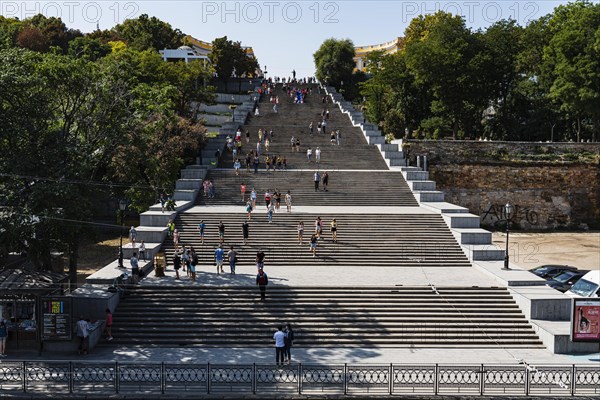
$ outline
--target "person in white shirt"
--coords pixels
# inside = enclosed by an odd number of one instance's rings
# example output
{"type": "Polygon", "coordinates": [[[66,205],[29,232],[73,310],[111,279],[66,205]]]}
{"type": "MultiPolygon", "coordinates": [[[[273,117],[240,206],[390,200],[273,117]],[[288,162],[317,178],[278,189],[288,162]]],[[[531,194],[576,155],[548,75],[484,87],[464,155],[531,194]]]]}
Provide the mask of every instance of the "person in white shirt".
{"type": "Polygon", "coordinates": [[[321,158],[321,150],[318,146],[315,150],[315,159],[316,163],[319,163],[321,158]]]}
{"type": "MultiPolygon", "coordinates": [[[[81,315],[76,325],[76,333],[79,340],[78,354],[88,354],[88,338],[89,334],[88,323],[81,315]]],[[[283,343],[283,338],[282,341],[283,343]]]]}
{"type": "Polygon", "coordinates": [[[276,356],[276,363],[283,365],[284,363],[285,338],[285,334],[282,326],[278,326],[277,331],[272,338],[275,340],[276,356]]]}

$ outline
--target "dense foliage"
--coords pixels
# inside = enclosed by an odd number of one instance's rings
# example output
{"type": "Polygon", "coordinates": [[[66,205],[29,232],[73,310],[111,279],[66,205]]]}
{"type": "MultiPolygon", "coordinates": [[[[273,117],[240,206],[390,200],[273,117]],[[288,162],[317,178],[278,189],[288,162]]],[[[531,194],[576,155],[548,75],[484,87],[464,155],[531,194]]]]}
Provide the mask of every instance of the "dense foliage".
{"type": "Polygon", "coordinates": [[[461,17],[442,12],[415,18],[405,31],[405,46],[400,52],[390,55],[374,52],[368,55],[368,80],[361,85],[368,118],[381,126],[386,134],[401,137],[407,133],[412,136],[431,138],[449,137],[458,138],[482,138],[512,140],[599,140],[600,122],[600,4],[580,1],[556,8],[552,14],[531,22],[524,28],[512,21],[501,20],[484,30],[472,31],[461,17]]]}
{"type": "Polygon", "coordinates": [[[240,77],[255,77],[258,67],[258,61],[253,57],[248,56],[245,49],[242,47],[240,42],[234,42],[228,39],[226,35],[224,37],[215,39],[212,43],[212,48],[209,57],[213,65],[215,65],[215,70],[219,78],[226,80],[233,76],[240,77]]]}
{"type": "Polygon", "coordinates": [[[320,81],[337,88],[338,90],[343,88],[342,82],[345,82],[348,88],[349,84],[353,79],[353,70],[355,65],[353,60],[354,54],[354,46],[352,41],[348,39],[338,40],[331,38],[324,41],[318,50],[313,55],[316,71],[316,78],[320,81]]]}
{"type": "Polygon", "coordinates": [[[191,102],[212,100],[212,95],[203,83],[213,73],[200,63],[166,63],[156,51],[157,47],[176,45],[180,34],[154,18],[141,17],[139,22],[128,21],[111,33],[107,31],[84,35],[66,29],[60,20],[35,17],[24,21],[0,19],[0,204],[0,261],[10,251],[25,251],[38,269],[50,268],[50,251],[62,251],[69,255],[71,271],[75,276],[79,241],[95,212],[98,197],[128,198],[132,209],[142,212],[157,201],[160,192],[171,190],[185,160],[193,160],[205,137],[205,129],[194,113],[191,102]],[[147,28],[146,34],[138,34],[147,28]]]}

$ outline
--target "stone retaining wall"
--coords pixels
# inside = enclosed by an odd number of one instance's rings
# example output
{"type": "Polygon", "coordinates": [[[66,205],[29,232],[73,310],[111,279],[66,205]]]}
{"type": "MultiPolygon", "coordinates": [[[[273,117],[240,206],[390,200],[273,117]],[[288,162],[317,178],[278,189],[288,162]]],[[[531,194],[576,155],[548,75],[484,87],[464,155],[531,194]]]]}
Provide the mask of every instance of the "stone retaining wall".
{"type": "Polygon", "coordinates": [[[503,205],[509,202],[515,206],[515,213],[512,219],[513,226],[527,230],[574,229],[600,228],[600,167],[599,163],[563,162],[501,161],[493,158],[493,154],[506,154],[511,155],[544,151],[548,154],[563,154],[576,155],[581,153],[594,154],[600,150],[600,143],[560,143],[550,144],[532,143],[445,141],[410,141],[411,165],[415,165],[415,155],[428,155],[428,169],[432,180],[436,181],[438,189],[444,192],[446,201],[466,207],[474,214],[480,215],[482,226],[503,228],[503,222],[498,225],[498,221],[505,219],[503,205]]]}

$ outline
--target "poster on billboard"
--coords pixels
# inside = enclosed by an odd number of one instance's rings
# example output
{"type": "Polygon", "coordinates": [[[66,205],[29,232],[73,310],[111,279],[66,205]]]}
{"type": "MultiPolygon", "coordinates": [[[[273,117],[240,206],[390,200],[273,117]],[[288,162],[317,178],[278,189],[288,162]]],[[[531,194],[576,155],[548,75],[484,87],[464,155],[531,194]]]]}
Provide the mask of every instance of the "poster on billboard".
{"type": "Polygon", "coordinates": [[[42,307],[42,321],[43,325],[42,330],[42,340],[46,341],[55,340],[71,340],[72,336],[71,320],[72,310],[72,299],[67,297],[43,297],[41,301],[42,307]]]}
{"type": "Polygon", "coordinates": [[[588,298],[584,298],[580,299],[573,299],[573,309],[571,317],[571,340],[574,342],[596,342],[600,343],[600,298],[596,298],[592,299],[588,298]]]}

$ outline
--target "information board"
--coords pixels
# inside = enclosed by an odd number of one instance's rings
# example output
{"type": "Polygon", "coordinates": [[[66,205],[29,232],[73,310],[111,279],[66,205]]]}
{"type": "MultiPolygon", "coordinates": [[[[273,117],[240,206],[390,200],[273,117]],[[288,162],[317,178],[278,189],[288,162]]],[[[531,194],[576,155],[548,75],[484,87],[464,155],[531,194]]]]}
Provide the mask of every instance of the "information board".
{"type": "Polygon", "coordinates": [[[573,310],[571,318],[571,340],[574,342],[596,342],[600,343],[600,298],[582,298],[573,300],[573,310]]]}
{"type": "Polygon", "coordinates": [[[72,316],[72,305],[71,298],[65,297],[44,297],[41,302],[42,312],[42,340],[46,341],[55,340],[72,340],[72,330],[71,326],[72,316]]]}

